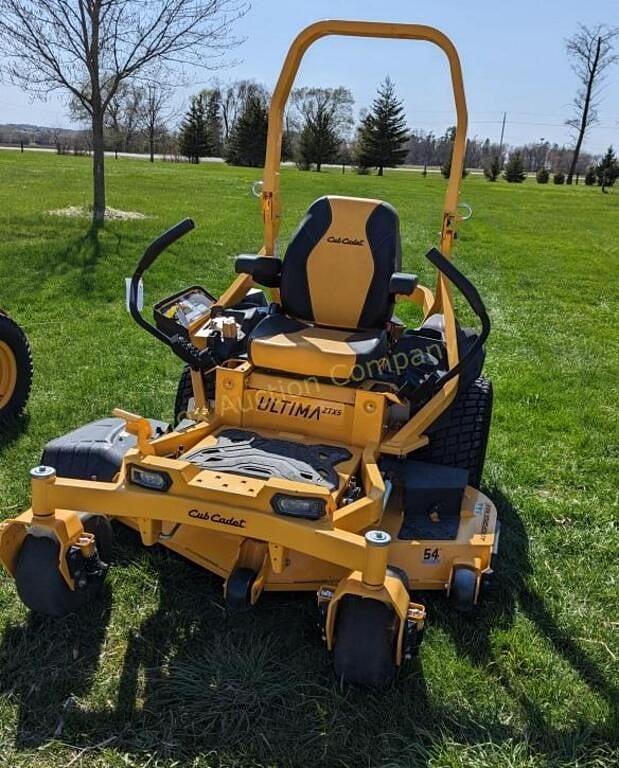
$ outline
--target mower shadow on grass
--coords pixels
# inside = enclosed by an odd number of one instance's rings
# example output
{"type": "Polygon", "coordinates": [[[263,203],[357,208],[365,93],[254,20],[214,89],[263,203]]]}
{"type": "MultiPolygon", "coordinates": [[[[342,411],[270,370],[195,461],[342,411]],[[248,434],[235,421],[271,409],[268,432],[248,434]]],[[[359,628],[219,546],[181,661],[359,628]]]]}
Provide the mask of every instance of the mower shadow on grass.
{"type": "MultiPolygon", "coordinates": [[[[30,617],[25,626],[7,629],[0,650],[0,691],[18,700],[17,748],[27,748],[51,740],[61,717],[65,720],[63,739],[84,748],[113,738],[112,747],[138,756],[156,754],[165,760],[187,760],[211,753],[216,764],[265,764],[281,766],[354,765],[428,766],[434,761],[442,740],[479,748],[490,743],[507,752],[523,737],[523,725],[503,723],[489,711],[477,712],[446,703],[427,689],[422,660],[414,660],[387,693],[377,694],[338,685],[316,626],[315,596],[266,593],[255,611],[226,617],[220,579],[162,548],[142,551],[136,533],[117,527],[120,555],[117,574],[141,557],[157,582],[157,606],[143,621],[132,626],[118,684],[104,691],[105,706],[92,693],[109,616],[110,591],[86,612],[59,623],[30,617]],[[95,704],[64,707],[71,696],[90,700],[95,704]]],[[[490,489],[502,516],[502,557],[498,563],[495,588],[474,618],[456,617],[446,601],[432,594],[429,598],[430,625],[451,635],[456,655],[468,658],[520,705],[524,720],[524,736],[531,751],[568,766],[575,745],[604,744],[613,734],[584,725],[567,733],[550,728],[540,705],[506,681],[490,651],[491,630],[512,625],[517,605],[593,690],[608,698],[613,694],[600,671],[560,629],[539,597],[526,585],[531,571],[527,535],[517,511],[497,489],[490,489]]],[[[116,600],[121,611],[122,593],[116,600]]]]}
{"type": "Polygon", "coordinates": [[[0,460],[6,450],[18,440],[27,429],[30,422],[30,416],[27,411],[14,419],[10,424],[3,426],[0,432],[0,460]]]}
{"type": "Polygon", "coordinates": [[[29,613],[24,624],[5,627],[0,648],[0,694],[18,703],[15,744],[18,749],[35,747],[55,737],[60,738],[79,698],[89,693],[97,670],[110,614],[111,593],[106,585],[96,603],[88,607],[79,615],[72,615],[62,620],[49,619],[29,613]]]}
{"type": "Polygon", "coordinates": [[[484,490],[495,502],[502,525],[500,547],[501,556],[497,560],[493,586],[478,612],[469,621],[460,619],[452,610],[444,609],[429,619],[449,630],[461,654],[466,655],[475,663],[482,664],[490,657],[489,638],[493,629],[510,626],[517,608],[534,624],[540,635],[548,639],[557,655],[563,658],[590,689],[615,706],[619,700],[619,693],[575,642],[572,636],[558,625],[539,594],[528,583],[533,570],[529,550],[529,540],[520,515],[500,489],[493,487],[484,490]]]}

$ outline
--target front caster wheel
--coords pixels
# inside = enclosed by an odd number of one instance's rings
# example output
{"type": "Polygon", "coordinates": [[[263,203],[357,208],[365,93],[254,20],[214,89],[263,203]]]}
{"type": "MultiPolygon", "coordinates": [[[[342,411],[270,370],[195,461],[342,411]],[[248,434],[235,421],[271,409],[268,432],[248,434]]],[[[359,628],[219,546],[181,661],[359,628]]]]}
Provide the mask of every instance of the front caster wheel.
{"type": "Polygon", "coordinates": [[[392,607],[378,600],[351,595],[342,597],[337,608],[334,641],[334,663],[336,675],[345,682],[380,690],[384,689],[392,682],[397,670],[395,655],[396,638],[398,623],[396,615],[392,607]]]}
{"type": "Polygon", "coordinates": [[[59,543],[52,534],[46,533],[39,535],[27,534],[18,555],[15,572],[15,581],[18,594],[23,603],[34,612],[57,618],[76,612],[100,593],[111,556],[112,534],[110,523],[105,517],[84,514],[81,518],[85,532],[95,534],[96,552],[91,558],[85,559],[77,548],[72,548],[67,555],[69,569],[75,582],[75,589],[71,590],[59,570],[59,543]]]}
{"type": "Polygon", "coordinates": [[[461,613],[469,613],[474,609],[477,584],[477,573],[471,568],[462,566],[454,569],[450,588],[449,597],[456,610],[461,613]]]}
{"type": "Polygon", "coordinates": [[[245,567],[237,567],[229,575],[226,585],[226,592],[225,597],[227,609],[231,612],[240,612],[245,611],[251,608],[251,591],[257,575],[253,569],[245,567]]]}

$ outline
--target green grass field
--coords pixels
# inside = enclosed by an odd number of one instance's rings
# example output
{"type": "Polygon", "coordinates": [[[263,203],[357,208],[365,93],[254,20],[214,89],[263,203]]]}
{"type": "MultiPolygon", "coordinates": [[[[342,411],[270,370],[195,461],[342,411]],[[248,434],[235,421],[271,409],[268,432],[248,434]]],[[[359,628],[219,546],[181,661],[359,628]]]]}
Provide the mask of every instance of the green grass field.
{"type": "MultiPolygon", "coordinates": [[[[264,596],[253,615],[226,619],[219,580],[162,549],[145,550],[130,531],[118,530],[116,560],[103,601],[82,614],[57,622],[30,616],[17,599],[11,579],[0,574],[0,767],[5,768],[231,766],[242,768],[290,766],[480,768],[606,768],[617,763],[617,629],[617,419],[619,196],[583,187],[489,184],[480,178],[466,178],[462,198],[474,207],[474,218],[462,228],[456,261],[485,297],[494,325],[485,369],[495,383],[495,410],[483,488],[497,503],[503,523],[496,589],[473,619],[456,618],[439,595],[429,599],[429,629],[419,658],[386,694],[377,695],[338,686],[316,629],[312,595],[264,596]]],[[[50,216],[46,211],[89,202],[88,159],[0,151],[0,302],[28,330],[36,360],[36,378],[27,417],[18,429],[0,438],[0,517],[17,514],[29,501],[28,469],[36,463],[47,440],[121,406],[148,415],[170,418],[181,363],[133,324],[124,309],[124,282],[148,240],[187,215],[194,217],[199,228],[165,254],[147,281],[146,304],[196,281],[217,294],[232,277],[234,256],[261,246],[260,208],[248,189],[260,172],[213,165],[193,166],[107,160],[109,205],[145,213],[147,220],[109,222],[97,242],[88,235],[88,221],[50,216]]],[[[430,278],[422,254],[436,241],[445,182],[441,178],[391,171],[384,178],[286,170],[282,172],[287,236],[313,198],[328,192],[385,198],[401,212],[405,268],[430,278]]]]}

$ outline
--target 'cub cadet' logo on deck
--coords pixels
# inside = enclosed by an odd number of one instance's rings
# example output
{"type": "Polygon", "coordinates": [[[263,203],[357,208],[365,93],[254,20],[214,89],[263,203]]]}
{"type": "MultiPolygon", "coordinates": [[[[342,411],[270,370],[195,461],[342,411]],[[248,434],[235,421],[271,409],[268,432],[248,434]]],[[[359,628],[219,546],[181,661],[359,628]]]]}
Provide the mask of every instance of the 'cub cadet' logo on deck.
{"type": "Polygon", "coordinates": [[[344,238],[332,236],[327,238],[327,242],[337,244],[357,246],[362,246],[365,244],[365,240],[361,239],[357,239],[345,237],[344,238]]]}
{"type": "Polygon", "coordinates": [[[199,519],[238,528],[246,528],[246,520],[233,517],[224,517],[217,513],[212,514],[212,515],[207,512],[202,512],[196,509],[191,509],[188,513],[189,518],[199,519]]]}

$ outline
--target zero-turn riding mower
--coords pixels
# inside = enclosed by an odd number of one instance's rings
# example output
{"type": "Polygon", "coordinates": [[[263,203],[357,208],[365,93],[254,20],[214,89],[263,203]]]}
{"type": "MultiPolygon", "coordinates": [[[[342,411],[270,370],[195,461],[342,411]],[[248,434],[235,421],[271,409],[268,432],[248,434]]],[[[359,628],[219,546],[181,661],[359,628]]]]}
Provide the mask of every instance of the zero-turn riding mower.
{"type": "Polygon", "coordinates": [[[31,388],[33,372],[32,354],[27,337],[21,327],[0,308],[0,430],[22,414],[26,405],[31,388]]]}
{"type": "Polygon", "coordinates": [[[417,652],[426,617],[424,605],[411,601],[410,589],[444,591],[457,610],[470,611],[479,601],[499,542],[496,507],[479,489],[492,407],[490,382],[480,377],[490,323],[478,291],[449,261],[459,216],[458,199],[466,132],[466,111],[459,59],[451,42],[435,29],[418,25],[328,21],[308,26],[293,43],[272,98],[262,193],[264,244],[260,254],[237,257],[237,278],[218,299],[196,285],[155,304],[153,325],[138,310],[138,283],[164,249],[194,227],[188,218],[147,247],[131,281],[130,310],[139,325],[174,351],[186,364],[177,396],[175,428],[117,409],[115,417],[88,424],[46,446],[41,464],[31,471],[32,509],[4,523],[0,535],[0,559],[15,579],[19,596],[30,609],[57,616],[76,609],[95,594],[108,568],[112,518],[136,528],[146,546],[161,544],[223,577],[225,600],[231,610],[255,605],[263,591],[315,590],[323,636],[333,655],[336,674],[349,682],[378,687],[386,686],[404,660],[417,652]],[[311,43],[328,34],[414,39],[433,42],[446,53],[451,69],[458,119],[439,247],[426,255],[438,272],[435,292],[419,284],[415,275],[402,273],[398,214],[391,206],[378,200],[327,196],[313,202],[280,261],[275,252],[280,222],[279,173],[283,110],[302,56],[311,43]],[[459,290],[481,322],[481,332],[461,328],[455,317],[451,289],[459,290]],[[420,304],[424,318],[419,328],[407,329],[392,313],[398,300],[420,304]]]}

